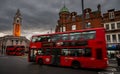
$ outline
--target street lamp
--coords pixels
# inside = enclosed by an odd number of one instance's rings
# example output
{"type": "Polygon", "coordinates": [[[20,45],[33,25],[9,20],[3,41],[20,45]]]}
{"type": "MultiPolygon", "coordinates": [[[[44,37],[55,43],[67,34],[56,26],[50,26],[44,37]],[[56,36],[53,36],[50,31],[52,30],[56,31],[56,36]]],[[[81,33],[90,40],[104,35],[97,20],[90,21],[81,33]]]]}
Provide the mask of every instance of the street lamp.
{"type": "Polygon", "coordinates": [[[82,29],[86,28],[85,27],[84,22],[84,2],[85,1],[81,0],[82,10],[82,29]]]}

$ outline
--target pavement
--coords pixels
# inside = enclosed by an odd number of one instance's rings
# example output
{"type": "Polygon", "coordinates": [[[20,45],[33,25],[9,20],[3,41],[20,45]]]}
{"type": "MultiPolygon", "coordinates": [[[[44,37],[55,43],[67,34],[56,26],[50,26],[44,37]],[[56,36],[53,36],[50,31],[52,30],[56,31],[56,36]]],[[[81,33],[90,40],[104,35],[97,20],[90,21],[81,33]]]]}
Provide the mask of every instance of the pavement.
{"type": "Polygon", "coordinates": [[[113,59],[109,59],[108,62],[108,68],[103,71],[97,73],[100,74],[120,74],[120,66],[117,65],[117,62],[115,58],[113,59]]]}

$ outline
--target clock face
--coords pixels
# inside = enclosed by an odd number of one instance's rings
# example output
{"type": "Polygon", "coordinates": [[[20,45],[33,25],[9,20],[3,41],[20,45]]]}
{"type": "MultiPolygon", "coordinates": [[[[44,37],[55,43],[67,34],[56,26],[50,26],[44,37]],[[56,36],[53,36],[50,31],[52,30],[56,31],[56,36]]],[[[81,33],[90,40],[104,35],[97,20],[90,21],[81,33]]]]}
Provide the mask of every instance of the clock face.
{"type": "Polygon", "coordinates": [[[17,18],[16,21],[18,23],[20,23],[20,18],[17,18]]]}

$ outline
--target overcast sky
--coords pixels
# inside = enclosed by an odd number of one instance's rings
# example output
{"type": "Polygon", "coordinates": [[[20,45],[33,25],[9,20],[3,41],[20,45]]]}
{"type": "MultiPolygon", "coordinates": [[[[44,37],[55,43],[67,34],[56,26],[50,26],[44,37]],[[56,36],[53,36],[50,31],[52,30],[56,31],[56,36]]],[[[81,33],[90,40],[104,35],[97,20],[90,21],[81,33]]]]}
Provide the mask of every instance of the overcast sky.
{"type": "MultiPolygon", "coordinates": [[[[17,10],[19,8],[21,12],[23,20],[22,21],[22,35],[25,36],[29,36],[33,34],[43,33],[47,33],[52,28],[53,32],[55,29],[56,24],[57,26],[57,21],[59,17],[58,14],[61,8],[63,7],[64,3],[64,1],[67,8],[68,8],[70,12],[76,11],[75,12],[79,14],[83,13],[81,11],[81,0],[0,0],[0,36],[6,35],[10,35],[12,34],[13,24],[13,17],[14,17],[17,10]]],[[[95,10],[97,10],[97,5],[100,4],[101,4],[101,8],[103,13],[107,12],[107,10],[115,8],[115,10],[120,10],[120,0],[84,0],[84,8],[90,8],[94,11],[95,10]]]]}

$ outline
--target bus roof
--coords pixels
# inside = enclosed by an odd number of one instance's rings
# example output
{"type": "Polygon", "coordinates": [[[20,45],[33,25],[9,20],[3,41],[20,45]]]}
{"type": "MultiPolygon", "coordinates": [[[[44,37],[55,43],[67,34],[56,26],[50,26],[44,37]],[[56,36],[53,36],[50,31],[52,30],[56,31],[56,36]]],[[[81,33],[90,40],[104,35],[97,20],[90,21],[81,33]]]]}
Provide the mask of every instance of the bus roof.
{"type": "Polygon", "coordinates": [[[31,37],[42,36],[47,36],[57,34],[63,34],[76,32],[82,32],[89,31],[100,30],[104,30],[106,29],[102,27],[100,28],[89,28],[81,30],[75,30],[63,32],[58,32],[45,34],[40,34],[34,35],[31,37]]]}

